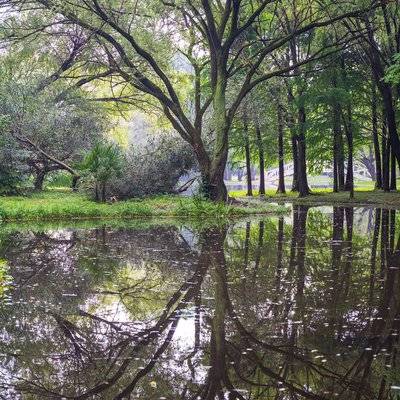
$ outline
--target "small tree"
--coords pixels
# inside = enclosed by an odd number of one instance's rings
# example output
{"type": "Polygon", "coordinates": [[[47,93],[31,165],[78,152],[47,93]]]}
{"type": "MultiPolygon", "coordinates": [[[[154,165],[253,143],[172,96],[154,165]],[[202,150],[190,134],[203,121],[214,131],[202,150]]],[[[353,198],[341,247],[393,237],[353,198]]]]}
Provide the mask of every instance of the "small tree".
{"type": "Polygon", "coordinates": [[[87,176],[94,185],[94,190],[95,200],[105,202],[107,195],[107,187],[109,182],[114,178],[121,176],[124,163],[124,159],[120,148],[114,144],[107,144],[97,143],[94,147],[85,157],[81,166],[84,176],[87,176]]]}

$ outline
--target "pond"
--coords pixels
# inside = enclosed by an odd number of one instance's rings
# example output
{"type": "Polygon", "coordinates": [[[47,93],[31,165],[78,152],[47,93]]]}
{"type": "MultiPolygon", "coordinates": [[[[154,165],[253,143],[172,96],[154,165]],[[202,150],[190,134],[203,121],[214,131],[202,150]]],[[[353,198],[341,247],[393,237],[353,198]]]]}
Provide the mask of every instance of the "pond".
{"type": "Polygon", "coordinates": [[[136,221],[120,225],[92,226],[4,226],[0,231],[0,301],[1,323],[0,358],[0,399],[128,399],[209,400],[219,399],[274,400],[307,399],[379,400],[400,399],[399,331],[400,327],[400,219],[395,210],[334,207],[314,208],[295,206],[289,215],[234,221],[230,224],[196,223],[163,220],[136,221]]]}

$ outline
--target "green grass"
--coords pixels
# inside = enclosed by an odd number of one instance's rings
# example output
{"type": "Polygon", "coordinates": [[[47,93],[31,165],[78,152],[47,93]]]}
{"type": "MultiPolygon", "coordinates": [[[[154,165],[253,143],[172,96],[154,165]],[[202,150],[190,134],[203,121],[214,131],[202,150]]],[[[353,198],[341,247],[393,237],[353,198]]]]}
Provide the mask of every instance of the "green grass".
{"type": "Polygon", "coordinates": [[[140,199],[135,199],[108,204],[97,203],[89,199],[85,195],[65,190],[51,190],[40,193],[28,196],[20,196],[0,197],[0,221],[45,221],[69,219],[128,219],[138,217],[182,217],[205,218],[226,218],[238,216],[286,212],[286,208],[265,203],[254,205],[231,205],[217,204],[196,198],[190,198],[167,195],[140,199]]]}
{"type": "Polygon", "coordinates": [[[230,196],[241,199],[246,198],[248,202],[256,204],[264,202],[289,203],[311,205],[328,204],[332,205],[349,204],[357,206],[358,205],[372,205],[380,207],[399,208],[400,210],[400,191],[387,193],[380,190],[374,190],[367,187],[363,187],[356,190],[353,199],[350,199],[349,192],[333,193],[332,189],[313,189],[311,195],[303,198],[298,197],[298,194],[289,191],[285,194],[276,194],[276,190],[268,190],[265,197],[260,198],[257,191],[254,192],[254,198],[246,197],[246,191],[241,191],[231,192],[230,196]]]}

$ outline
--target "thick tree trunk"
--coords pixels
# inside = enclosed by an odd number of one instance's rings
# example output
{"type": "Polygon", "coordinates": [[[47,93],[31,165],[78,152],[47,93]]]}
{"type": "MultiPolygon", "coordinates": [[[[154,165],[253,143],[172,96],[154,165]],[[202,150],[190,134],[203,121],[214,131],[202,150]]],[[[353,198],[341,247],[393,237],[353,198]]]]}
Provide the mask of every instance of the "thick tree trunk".
{"type": "Polygon", "coordinates": [[[215,133],[215,140],[212,159],[204,160],[206,156],[202,156],[203,159],[200,165],[205,165],[201,172],[203,177],[203,186],[205,186],[205,193],[210,200],[218,202],[226,202],[228,198],[227,189],[224,182],[224,173],[228,157],[228,132],[229,128],[226,110],[226,85],[227,81],[225,69],[223,65],[219,65],[217,71],[215,91],[213,101],[213,125],[215,133]]]}
{"type": "Polygon", "coordinates": [[[261,135],[261,131],[258,123],[256,121],[256,132],[257,140],[259,155],[259,162],[260,180],[259,191],[259,195],[265,195],[265,160],[264,149],[261,135]]]}
{"type": "Polygon", "coordinates": [[[279,179],[278,184],[277,193],[286,193],[285,187],[284,168],[284,130],[283,111],[282,107],[279,103],[277,112],[278,122],[278,149],[279,171],[279,179]]]}
{"type": "Polygon", "coordinates": [[[202,192],[204,197],[212,201],[219,202],[226,202],[228,195],[226,186],[224,180],[224,169],[221,165],[220,167],[210,173],[208,168],[206,169],[201,169],[202,177],[202,192]]]}
{"type": "MultiPolygon", "coordinates": [[[[215,82],[213,102],[212,101],[213,114],[211,123],[214,136],[212,154],[209,154],[202,140],[201,136],[202,126],[201,121],[196,121],[194,131],[186,135],[192,139],[188,140],[194,151],[199,167],[202,181],[201,188],[201,192],[206,199],[217,202],[227,202],[228,195],[224,180],[224,174],[228,158],[228,139],[229,123],[226,108],[226,72],[223,65],[217,65],[215,73],[215,82]]],[[[177,123],[177,130],[181,129],[177,123]]]]}
{"type": "Polygon", "coordinates": [[[43,169],[37,169],[36,171],[36,175],[34,183],[34,187],[35,191],[42,191],[44,182],[47,172],[43,169]]]}
{"type": "Polygon", "coordinates": [[[374,81],[372,84],[371,113],[372,113],[372,131],[374,150],[375,161],[376,171],[376,178],[375,185],[376,189],[382,189],[382,167],[380,147],[378,133],[378,121],[377,104],[377,100],[376,85],[374,81]]]}

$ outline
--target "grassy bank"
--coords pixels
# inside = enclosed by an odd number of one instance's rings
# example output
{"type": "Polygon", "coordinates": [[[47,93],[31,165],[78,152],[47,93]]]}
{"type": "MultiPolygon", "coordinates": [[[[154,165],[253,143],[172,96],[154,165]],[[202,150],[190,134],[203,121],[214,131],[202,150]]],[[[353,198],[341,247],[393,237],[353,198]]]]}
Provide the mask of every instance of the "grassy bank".
{"type": "Polygon", "coordinates": [[[254,192],[254,197],[252,198],[246,197],[246,192],[242,191],[232,192],[230,195],[240,199],[247,199],[250,205],[253,205],[264,202],[288,203],[310,205],[322,205],[326,204],[331,205],[368,205],[380,207],[396,208],[400,209],[400,191],[387,193],[380,190],[372,190],[365,188],[356,191],[353,199],[350,199],[349,192],[333,193],[331,189],[317,189],[313,190],[311,195],[303,198],[299,198],[297,193],[293,193],[289,191],[285,194],[276,194],[275,190],[268,190],[265,197],[259,198],[257,192],[254,192]]]}
{"type": "Polygon", "coordinates": [[[13,221],[46,221],[68,219],[126,219],[138,217],[182,217],[205,218],[225,218],[248,215],[287,212],[285,207],[264,203],[243,206],[239,205],[230,206],[222,204],[216,204],[196,198],[189,198],[174,196],[159,196],[142,199],[136,199],[108,204],[97,203],[89,199],[85,195],[65,190],[52,190],[26,196],[20,196],[0,197],[0,220],[4,222],[13,221]]]}

